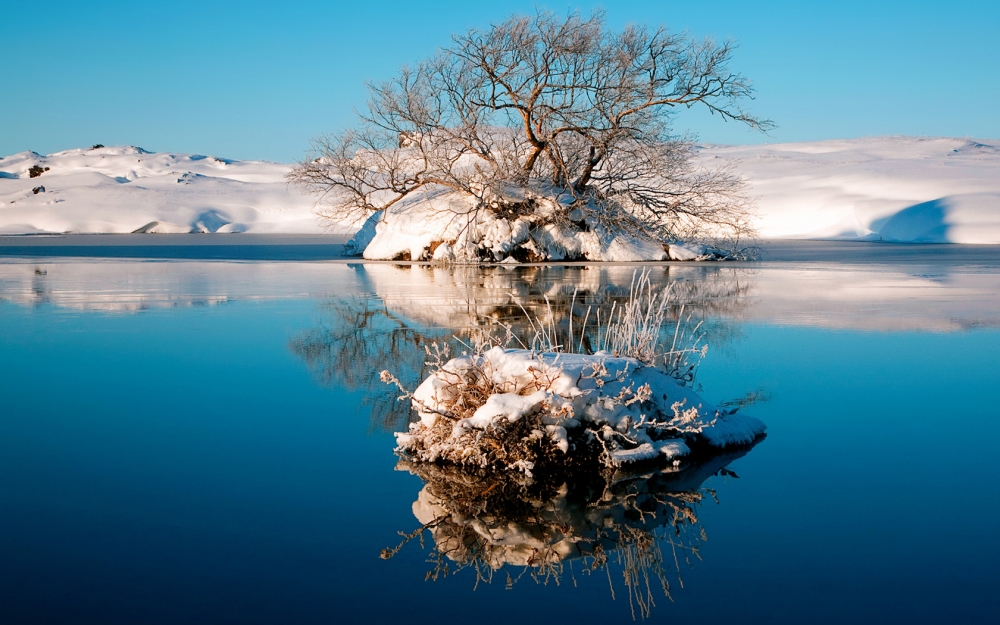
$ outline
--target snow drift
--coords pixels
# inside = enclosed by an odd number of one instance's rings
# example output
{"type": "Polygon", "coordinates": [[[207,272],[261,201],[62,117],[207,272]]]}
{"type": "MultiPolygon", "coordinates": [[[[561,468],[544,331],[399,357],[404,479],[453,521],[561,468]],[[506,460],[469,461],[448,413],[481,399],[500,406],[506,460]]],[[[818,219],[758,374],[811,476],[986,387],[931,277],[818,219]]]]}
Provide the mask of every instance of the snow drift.
{"type": "Polygon", "coordinates": [[[939,243],[1000,244],[1000,142],[950,138],[881,137],[751,146],[705,146],[699,149],[700,157],[707,166],[717,159],[739,159],[738,168],[751,184],[759,218],[756,224],[761,238],[832,238],[939,243]]]}
{"type": "Polygon", "coordinates": [[[314,199],[284,182],[290,166],[259,161],[238,161],[210,156],[149,152],[135,146],[67,150],[45,156],[27,151],[0,159],[0,234],[27,234],[51,232],[106,233],[144,232],[149,233],[226,232],[322,233],[325,228],[313,212],[314,199]],[[41,175],[30,177],[33,166],[41,169],[41,175]]]}
{"type": "Polygon", "coordinates": [[[534,209],[522,215],[502,216],[488,210],[477,210],[472,198],[447,190],[434,189],[415,193],[368,220],[349,247],[363,252],[364,258],[374,260],[431,260],[447,262],[476,262],[482,260],[504,262],[566,260],[615,261],[658,261],[667,259],[669,250],[648,236],[613,231],[591,220],[582,227],[572,222],[556,223],[552,216],[566,208],[556,199],[541,197],[529,198],[534,209]]]}
{"type": "MultiPolygon", "coordinates": [[[[714,166],[721,160],[736,159],[757,201],[757,228],[761,238],[835,238],[917,242],[1000,244],[1000,141],[942,138],[880,137],[750,146],[701,146],[697,151],[704,166],[714,166]]],[[[323,224],[314,213],[315,198],[284,182],[291,165],[225,159],[208,156],[149,152],[133,146],[69,150],[48,155],[26,152],[0,158],[0,234],[63,232],[242,232],[320,233],[328,226],[345,232],[357,230],[357,224],[323,224]],[[41,176],[30,178],[29,169],[35,165],[43,169],[41,176]]],[[[455,243],[472,233],[501,254],[507,243],[525,235],[516,219],[486,219],[471,225],[465,217],[469,206],[439,194],[425,194],[394,209],[407,214],[397,220],[373,221],[356,246],[367,258],[442,257],[458,253],[455,243]]],[[[535,244],[557,259],[583,255],[596,260],[628,260],[687,259],[705,250],[664,249],[641,239],[603,237],[598,233],[567,233],[554,228],[539,233],[535,244]]]]}

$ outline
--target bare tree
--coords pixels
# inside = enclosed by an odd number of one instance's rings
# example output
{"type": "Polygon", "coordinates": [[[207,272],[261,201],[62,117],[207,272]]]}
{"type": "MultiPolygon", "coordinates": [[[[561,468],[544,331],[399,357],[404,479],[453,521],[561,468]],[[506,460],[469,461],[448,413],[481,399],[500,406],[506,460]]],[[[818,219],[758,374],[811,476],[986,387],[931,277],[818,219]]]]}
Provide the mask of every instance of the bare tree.
{"type": "Polygon", "coordinates": [[[673,113],[678,107],[702,106],[726,119],[765,131],[773,124],[746,111],[740,104],[754,95],[748,79],[728,67],[734,47],[731,42],[699,41],[659,28],[630,26],[619,32],[608,31],[602,12],[585,19],[575,12],[563,18],[544,12],[531,16],[515,16],[484,31],[474,30],[454,37],[452,45],[387,82],[369,85],[370,99],[355,128],[314,141],[315,154],[292,171],[290,179],[320,194],[325,216],[337,220],[358,219],[391,206],[419,190],[433,188],[452,191],[472,198],[475,209],[514,216],[531,211],[530,196],[560,198],[560,209],[545,218],[583,224],[588,218],[619,231],[639,232],[663,241],[694,236],[741,236],[751,231],[743,183],[730,165],[712,171],[695,166],[693,141],[670,130],[673,113]]]}

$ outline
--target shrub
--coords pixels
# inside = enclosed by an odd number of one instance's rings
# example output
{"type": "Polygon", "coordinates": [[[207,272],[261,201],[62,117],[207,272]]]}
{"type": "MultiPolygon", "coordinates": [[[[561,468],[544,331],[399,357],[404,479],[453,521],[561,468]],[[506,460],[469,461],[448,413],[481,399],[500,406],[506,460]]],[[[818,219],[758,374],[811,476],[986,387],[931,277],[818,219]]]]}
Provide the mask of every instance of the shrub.
{"type": "Polygon", "coordinates": [[[36,164],[32,166],[28,169],[29,178],[36,178],[42,175],[42,172],[49,171],[49,167],[42,167],[36,164]]]}

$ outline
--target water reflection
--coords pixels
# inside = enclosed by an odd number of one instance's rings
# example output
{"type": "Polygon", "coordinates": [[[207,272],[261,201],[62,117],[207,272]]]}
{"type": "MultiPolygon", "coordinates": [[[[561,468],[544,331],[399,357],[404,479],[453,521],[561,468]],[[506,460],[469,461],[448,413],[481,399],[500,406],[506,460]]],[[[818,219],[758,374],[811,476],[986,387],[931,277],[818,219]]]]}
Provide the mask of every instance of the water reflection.
{"type": "Polygon", "coordinates": [[[84,261],[39,262],[0,261],[0,300],[27,307],[49,306],[67,310],[103,313],[130,314],[156,309],[212,306],[228,302],[300,298],[354,290],[356,285],[343,283],[343,279],[352,277],[346,272],[330,271],[330,266],[319,263],[297,263],[173,262],[88,259],[84,261]]]}
{"type": "Polygon", "coordinates": [[[701,558],[700,547],[709,537],[699,518],[699,508],[707,502],[719,503],[715,491],[705,486],[706,479],[718,475],[738,477],[726,466],[748,452],[748,448],[701,460],[680,470],[672,468],[645,474],[619,474],[608,479],[597,476],[570,482],[534,481],[518,477],[481,474],[455,468],[401,461],[396,468],[419,476],[424,484],[411,508],[419,526],[408,532],[401,532],[402,542],[381,552],[384,559],[391,559],[405,549],[430,548],[425,578],[432,581],[467,570],[473,585],[498,581],[510,588],[525,578],[541,584],[577,583],[577,576],[606,575],[611,599],[626,594],[633,617],[648,618],[658,598],[672,599],[672,593],[683,587],[684,572],[701,558]]]}
{"type": "MultiPolygon", "coordinates": [[[[7,259],[0,262],[0,300],[27,307],[47,306],[80,311],[135,313],[158,308],[177,308],[247,300],[312,299],[352,296],[377,298],[389,309],[418,325],[461,327],[487,314],[500,314],[512,303],[511,292],[529,300],[577,290],[597,302],[627,286],[635,267],[598,265],[502,268],[403,266],[333,262],[225,262],[179,261],[7,259]]],[[[994,267],[941,261],[933,265],[913,263],[865,265],[844,262],[670,265],[650,264],[655,280],[676,282],[679,293],[689,284],[699,292],[692,296],[704,316],[738,322],[744,321],[883,331],[923,331],[948,332],[1000,325],[1000,274],[994,267]],[[734,307],[732,289],[740,290],[734,307]]]]}
{"type": "MultiPolygon", "coordinates": [[[[404,431],[410,417],[408,404],[397,401],[398,391],[380,381],[377,373],[389,368],[407,388],[414,389],[425,376],[425,348],[433,343],[450,343],[451,353],[461,353],[477,334],[496,330],[498,322],[509,327],[526,342],[532,334],[531,319],[556,327],[564,335],[571,323],[578,329],[589,323],[583,342],[585,348],[594,338],[597,309],[607,310],[628,296],[637,270],[633,267],[534,267],[511,270],[504,268],[398,266],[384,265],[354,265],[358,282],[378,296],[348,296],[327,300],[317,326],[299,333],[289,341],[289,349],[306,364],[319,384],[362,392],[364,411],[370,410],[373,430],[404,431]]],[[[704,341],[716,348],[738,337],[737,319],[753,287],[752,275],[719,266],[695,270],[663,266],[652,266],[651,279],[658,286],[671,286],[673,298],[668,318],[675,321],[683,317],[691,327],[698,326],[704,341]]],[[[676,323],[666,322],[664,332],[673,332],[676,323]]]]}
{"type": "Polygon", "coordinates": [[[341,387],[353,392],[362,391],[361,411],[371,414],[371,426],[377,430],[393,432],[403,428],[409,420],[410,403],[397,401],[398,394],[379,380],[379,372],[391,367],[403,384],[414,389],[423,377],[425,365],[425,347],[435,342],[453,341],[450,330],[421,328],[405,317],[391,310],[382,301],[355,297],[329,301],[322,308],[324,315],[318,326],[300,333],[289,340],[289,349],[308,366],[319,384],[330,387],[341,387]]]}

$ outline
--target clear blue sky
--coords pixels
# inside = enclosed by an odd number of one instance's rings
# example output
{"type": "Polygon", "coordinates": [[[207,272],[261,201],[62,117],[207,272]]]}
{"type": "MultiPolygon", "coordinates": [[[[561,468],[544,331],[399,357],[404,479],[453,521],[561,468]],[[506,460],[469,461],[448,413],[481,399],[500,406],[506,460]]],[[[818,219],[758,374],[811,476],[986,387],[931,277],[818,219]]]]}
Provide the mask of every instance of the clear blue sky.
{"type": "Polygon", "coordinates": [[[364,81],[388,78],[403,64],[416,62],[449,42],[449,35],[542,7],[556,10],[606,8],[611,26],[618,28],[627,23],[661,24],[696,35],[738,40],[734,66],[753,79],[759,95],[752,108],[780,125],[768,138],[693,112],[679,115],[678,128],[694,130],[704,142],[738,143],[808,140],[890,134],[1000,138],[1000,4],[997,0],[907,1],[728,1],[576,3],[510,1],[487,3],[473,1],[261,2],[165,1],[156,2],[10,1],[0,12],[0,156],[30,149],[43,153],[94,144],[131,144],[157,151],[197,152],[229,157],[290,161],[303,157],[311,137],[347,126],[365,100],[364,81]]]}

